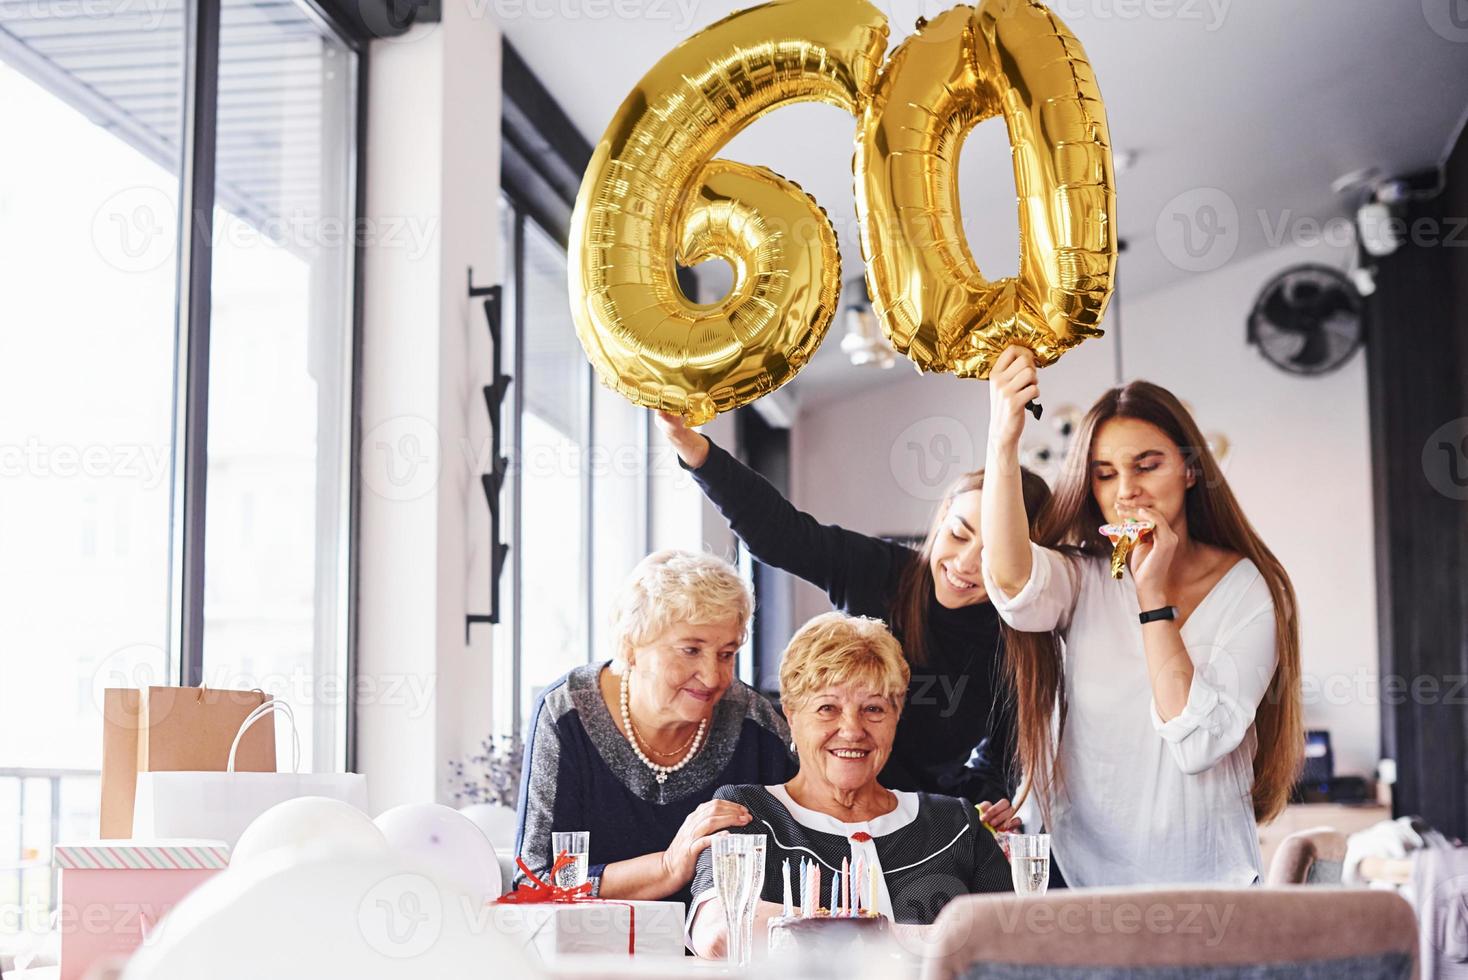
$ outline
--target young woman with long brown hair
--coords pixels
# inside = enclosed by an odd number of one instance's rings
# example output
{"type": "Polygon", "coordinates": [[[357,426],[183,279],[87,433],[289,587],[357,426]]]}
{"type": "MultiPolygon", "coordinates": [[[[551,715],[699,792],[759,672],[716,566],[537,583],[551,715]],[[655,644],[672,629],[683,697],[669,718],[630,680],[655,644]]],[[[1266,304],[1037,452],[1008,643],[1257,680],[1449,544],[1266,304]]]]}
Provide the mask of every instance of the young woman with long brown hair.
{"type": "MultiPolygon", "coordinates": [[[[1011,688],[999,621],[981,582],[979,520],[983,471],[966,474],[955,483],[937,509],[921,549],[820,522],[795,507],[764,479],[676,416],[659,413],[658,424],[697,483],[757,560],[788,572],[824,590],[834,606],[849,614],[883,619],[900,640],[913,680],[889,759],[880,776],[885,787],[963,797],[983,806],[985,822],[1007,830],[1013,823],[1009,800],[1015,751],[1011,688]],[[971,763],[977,747],[987,739],[983,752],[971,763]]],[[[1037,512],[1050,492],[1042,479],[1029,471],[1015,476],[1030,512],[1037,512]]]]}
{"type": "Polygon", "coordinates": [[[1248,884],[1262,877],[1256,822],[1271,819],[1285,804],[1303,753],[1296,598],[1285,570],[1245,517],[1193,419],[1171,392],[1147,382],[1134,382],[1103,394],[1079,427],[1061,478],[1031,537],[1017,456],[1025,404],[1040,394],[1030,352],[1010,347],[997,361],[990,378],[991,408],[986,487],[982,503],[985,583],[1002,619],[1025,632],[1009,644],[1019,702],[1020,750],[1029,780],[1047,807],[1053,857],[1072,886],[1200,882],[1248,884]],[[1097,528],[1129,518],[1151,522],[1155,529],[1136,545],[1120,580],[1110,574],[1111,543],[1097,528]]]}

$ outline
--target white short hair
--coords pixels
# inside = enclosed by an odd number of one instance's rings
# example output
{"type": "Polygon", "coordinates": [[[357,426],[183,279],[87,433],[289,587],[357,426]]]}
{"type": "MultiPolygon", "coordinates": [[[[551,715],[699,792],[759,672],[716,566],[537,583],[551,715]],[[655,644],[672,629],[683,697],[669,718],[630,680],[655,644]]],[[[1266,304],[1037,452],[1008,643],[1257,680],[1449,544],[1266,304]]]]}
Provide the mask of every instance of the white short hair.
{"type": "Polygon", "coordinates": [[[664,550],[650,554],[637,564],[620,590],[612,612],[613,670],[619,672],[626,669],[626,651],[651,641],[675,624],[685,623],[695,625],[735,622],[745,631],[754,608],[754,598],[748,584],[731,564],[711,554],[700,554],[679,550],[664,550]]]}

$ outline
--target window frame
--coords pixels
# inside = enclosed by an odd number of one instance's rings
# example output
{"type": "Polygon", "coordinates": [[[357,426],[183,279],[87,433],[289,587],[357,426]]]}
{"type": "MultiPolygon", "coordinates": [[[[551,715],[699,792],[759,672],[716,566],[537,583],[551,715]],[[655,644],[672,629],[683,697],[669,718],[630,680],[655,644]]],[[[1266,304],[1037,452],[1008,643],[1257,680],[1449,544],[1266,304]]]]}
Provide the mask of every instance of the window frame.
{"type": "MultiPolygon", "coordinates": [[[[204,677],[204,617],[210,333],[212,328],[213,233],[222,0],[190,0],[185,6],[183,134],[180,162],[170,523],[168,663],[171,677],[181,686],[200,686],[204,677]]],[[[357,234],[351,251],[348,374],[347,513],[343,522],[346,578],[342,592],[346,691],[355,691],[357,673],[360,509],[361,367],[364,240],[357,234]]],[[[298,9],[351,51],[357,60],[351,114],[355,127],[349,151],[353,228],[357,227],[366,210],[366,152],[370,33],[336,15],[322,0],[293,0],[298,9]]],[[[344,698],[342,750],[330,762],[331,769],[357,767],[357,712],[353,697],[344,698]]]]}
{"type": "MultiPolygon", "coordinates": [[[[508,572],[512,628],[496,634],[510,644],[508,728],[497,718],[497,729],[524,735],[526,722],[522,636],[523,588],[520,559],[524,547],[522,495],[523,469],[518,458],[523,445],[525,312],[522,297],[525,278],[525,221],[532,221],[564,250],[568,247],[570,220],[581,178],[591,158],[592,148],[508,40],[502,42],[503,85],[501,192],[514,211],[510,235],[512,253],[502,265],[509,279],[502,284],[507,324],[510,328],[513,370],[510,425],[512,433],[508,488],[511,520],[508,572]]],[[[583,454],[581,480],[581,519],[586,537],[581,583],[584,592],[583,623],[586,640],[585,663],[594,661],[597,645],[595,562],[598,520],[593,502],[595,482],[589,454],[583,454]]],[[[643,553],[651,548],[652,537],[650,444],[651,416],[647,412],[638,428],[640,456],[644,463],[637,490],[637,537],[643,553]]],[[[582,364],[581,387],[584,451],[596,445],[598,436],[595,389],[598,381],[590,361],[582,364]]],[[[496,704],[505,705],[507,700],[496,697],[496,704]]]]}

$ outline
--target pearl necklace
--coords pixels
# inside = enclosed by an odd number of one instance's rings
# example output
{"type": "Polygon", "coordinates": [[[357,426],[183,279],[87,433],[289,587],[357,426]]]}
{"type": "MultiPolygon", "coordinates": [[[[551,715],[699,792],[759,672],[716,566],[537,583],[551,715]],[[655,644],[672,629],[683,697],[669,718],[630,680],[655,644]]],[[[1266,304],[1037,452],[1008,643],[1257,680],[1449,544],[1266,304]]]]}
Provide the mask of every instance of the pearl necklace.
{"type": "Polygon", "coordinates": [[[632,723],[629,706],[629,691],[627,675],[625,671],[620,677],[620,707],[622,719],[628,734],[628,740],[638,758],[654,772],[656,781],[660,785],[666,782],[669,775],[682,769],[692,760],[701,747],[708,724],[707,718],[700,721],[699,726],[690,743],[691,747],[685,756],[678,762],[670,766],[661,765],[652,761],[642,749],[639,738],[632,723]]]}

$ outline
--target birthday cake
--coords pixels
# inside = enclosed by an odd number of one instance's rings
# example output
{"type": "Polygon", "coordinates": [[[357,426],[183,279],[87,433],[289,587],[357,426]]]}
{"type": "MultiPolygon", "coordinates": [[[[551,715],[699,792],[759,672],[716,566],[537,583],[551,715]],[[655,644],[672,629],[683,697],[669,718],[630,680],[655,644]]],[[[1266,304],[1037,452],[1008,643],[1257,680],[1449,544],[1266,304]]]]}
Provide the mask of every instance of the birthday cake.
{"type": "Polygon", "coordinates": [[[796,915],[773,918],[769,922],[769,948],[772,953],[790,949],[809,949],[835,943],[846,944],[854,940],[861,941],[885,936],[889,930],[889,919],[876,912],[864,910],[851,914],[833,914],[823,908],[808,916],[796,915]]]}
{"type": "MultiPolygon", "coordinates": [[[[784,904],[783,915],[770,920],[768,926],[768,948],[771,953],[818,950],[836,945],[862,944],[887,936],[890,922],[879,911],[879,868],[858,857],[852,865],[845,858],[830,882],[830,906],[822,907],[821,865],[802,859],[792,888],[791,866],[787,859],[782,869],[784,904]]],[[[870,835],[863,835],[857,842],[871,841],[870,835]]]]}

